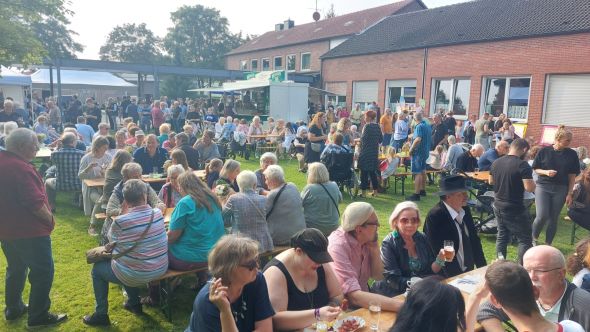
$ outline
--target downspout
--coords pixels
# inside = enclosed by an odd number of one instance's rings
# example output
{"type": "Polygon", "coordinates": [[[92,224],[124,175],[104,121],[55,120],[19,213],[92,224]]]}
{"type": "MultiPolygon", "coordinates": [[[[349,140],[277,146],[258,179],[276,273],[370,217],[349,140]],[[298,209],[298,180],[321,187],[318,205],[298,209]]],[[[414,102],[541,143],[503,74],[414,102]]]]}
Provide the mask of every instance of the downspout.
{"type": "Polygon", "coordinates": [[[426,74],[428,59],[428,48],[424,48],[423,64],[422,73],[422,80],[421,95],[421,99],[424,99],[424,95],[425,85],[426,74]]]}

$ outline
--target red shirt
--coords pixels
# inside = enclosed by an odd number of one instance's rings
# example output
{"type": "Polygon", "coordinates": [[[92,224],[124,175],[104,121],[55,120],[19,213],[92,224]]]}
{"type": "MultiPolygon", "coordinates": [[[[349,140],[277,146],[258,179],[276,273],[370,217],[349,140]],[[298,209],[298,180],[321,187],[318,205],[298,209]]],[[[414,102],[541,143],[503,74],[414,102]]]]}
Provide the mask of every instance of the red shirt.
{"type": "Polygon", "coordinates": [[[0,240],[6,240],[46,236],[50,235],[54,227],[54,221],[48,222],[34,215],[33,212],[41,209],[44,205],[49,207],[45,190],[43,179],[31,163],[25,160],[13,153],[0,150],[0,240]]]}

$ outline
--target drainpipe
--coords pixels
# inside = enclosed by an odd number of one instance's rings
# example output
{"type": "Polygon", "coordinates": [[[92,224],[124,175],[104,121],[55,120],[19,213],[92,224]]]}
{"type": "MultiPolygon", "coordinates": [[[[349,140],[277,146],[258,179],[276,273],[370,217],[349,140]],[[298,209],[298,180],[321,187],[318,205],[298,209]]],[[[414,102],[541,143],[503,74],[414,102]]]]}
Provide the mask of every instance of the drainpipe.
{"type": "Polygon", "coordinates": [[[422,73],[422,82],[421,95],[421,99],[424,99],[425,89],[425,84],[426,74],[428,59],[428,48],[424,48],[423,64],[422,73]]]}

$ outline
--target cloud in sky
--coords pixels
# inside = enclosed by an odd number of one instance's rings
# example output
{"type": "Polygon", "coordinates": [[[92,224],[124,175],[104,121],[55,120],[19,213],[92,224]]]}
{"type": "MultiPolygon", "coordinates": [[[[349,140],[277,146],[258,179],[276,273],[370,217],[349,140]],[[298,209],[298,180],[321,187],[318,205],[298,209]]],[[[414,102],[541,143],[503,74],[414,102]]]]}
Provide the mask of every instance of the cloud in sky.
{"type": "MultiPolygon", "coordinates": [[[[171,26],[170,13],[183,5],[194,6],[196,1],[180,0],[168,0],[164,1],[146,0],[102,0],[98,1],[76,0],[71,0],[70,8],[76,13],[71,19],[70,28],[80,34],[75,39],[85,46],[84,52],[77,54],[80,59],[98,59],[99,48],[106,40],[107,35],[115,26],[127,23],[144,23],[158,36],[163,37],[171,26]]],[[[230,30],[236,33],[240,31],[244,34],[254,34],[259,35],[274,28],[274,24],[281,22],[289,18],[295,21],[295,25],[312,22],[312,14],[315,10],[316,0],[251,0],[247,1],[223,0],[201,0],[197,3],[207,7],[213,7],[219,10],[221,15],[227,18],[230,24],[230,30]]],[[[336,16],[394,2],[385,0],[317,0],[318,11],[323,15],[333,3],[336,16]]],[[[466,0],[422,0],[430,8],[462,2],[466,0]]]]}

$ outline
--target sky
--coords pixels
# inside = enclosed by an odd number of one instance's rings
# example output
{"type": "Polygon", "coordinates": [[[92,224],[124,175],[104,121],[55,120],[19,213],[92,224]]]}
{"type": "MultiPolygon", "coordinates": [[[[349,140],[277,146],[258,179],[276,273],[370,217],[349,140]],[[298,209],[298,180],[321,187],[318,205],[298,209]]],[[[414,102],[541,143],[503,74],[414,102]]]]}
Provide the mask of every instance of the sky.
{"type": "MultiPolygon", "coordinates": [[[[323,17],[333,3],[336,15],[341,15],[394,2],[394,0],[285,0],[201,0],[197,1],[179,0],[101,0],[97,1],[81,0],[70,0],[69,9],[74,11],[69,28],[79,34],[74,38],[85,47],[84,51],[76,55],[81,59],[98,59],[100,46],[104,44],[108,35],[114,27],[128,23],[145,23],[158,37],[164,37],[171,26],[170,13],[184,5],[192,6],[198,4],[219,9],[221,16],[228,18],[230,30],[235,33],[254,34],[259,35],[274,29],[274,25],[289,18],[295,21],[295,25],[312,22],[312,15],[315,10],[317,1],[317,9],[323,17]]],[[[428,8],[433,8],[463,2],[467,0],[422,0],[428,8]]]]}

